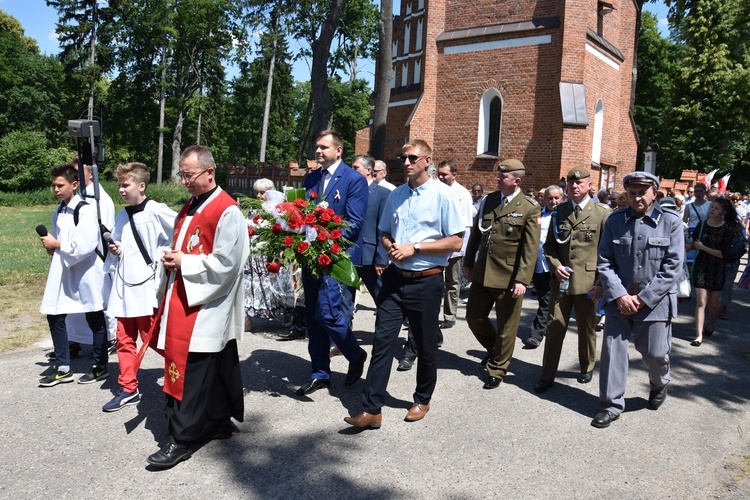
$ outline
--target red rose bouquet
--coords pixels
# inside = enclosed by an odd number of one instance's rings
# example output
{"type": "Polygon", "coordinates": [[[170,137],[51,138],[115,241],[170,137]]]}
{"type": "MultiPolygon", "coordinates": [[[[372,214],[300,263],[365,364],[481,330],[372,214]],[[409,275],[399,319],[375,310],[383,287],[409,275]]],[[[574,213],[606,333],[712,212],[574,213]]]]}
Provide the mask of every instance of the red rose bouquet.
{"type": "Polygon", "coordinates": [[[285,189],[283,193],[268,191],[269,201],[253,205],[255,215],[248,220],[248,231],[254,237],[251,242],[251,254],[265,256],[268,262],[267,268],[270,273],[277,273],[282,265],[294,264],[309,269],[316,278],[326,273],[347,286],[358,286],[359,278],[346,250],[353,243],[342,236],[342,230],[347,227],[346,221],[329,208],[327,202],[318,199],[318,195],[313,189],[306,201],[304,189],[285,189]]]}

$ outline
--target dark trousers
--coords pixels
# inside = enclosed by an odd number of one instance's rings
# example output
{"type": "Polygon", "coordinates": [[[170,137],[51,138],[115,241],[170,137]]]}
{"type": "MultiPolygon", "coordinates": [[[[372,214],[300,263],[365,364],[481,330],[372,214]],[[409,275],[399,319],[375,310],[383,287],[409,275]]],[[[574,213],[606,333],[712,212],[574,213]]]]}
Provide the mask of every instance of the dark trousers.
{"type": "MultiPolygon", "coordinates": [[[[92,355],[94,363],[101,368],[106,367],[108,362],[107,329],[106,320],[103,311],[85,312],[86,321],[93,334],[92,355]]],[[[67,315],[63,314],[61,315],[47,315],[48,322],[55,352],[56,360],[56,366],[70,366],[70,359],[67,330],[65,320],[67,315]]]]}
{"type": "Polygon", "coordinates": [[[381,281],[377,274],[377,272],[374,265],[366,265],[364,266],[358,266],[357,269],[358,274],[361,280],[365,285],[368,291],[375,301],[381,287],[381,281]]]}
{"type": "Polygon", "coordinates": [[[596,358],[596,337],[595,326],[597,315],[596,302],[592,301],[586,294],[571,295],[560,292],[558,281],[553,279],[554,286],[558,287],[551,292],[549,324],[547,330],[543,360],[541,380],[554,381],[559,365],[564,339],[566,335],[572,311],[575,310],[578,333],[578,346],[580,369],[580,373],[588,373],[594,369],[596,358]]]}
{"type": "Polygon", "coordinates": [[[511,291],[485,287],[476,283],[472,283],[469,294],[466,312],[467,322],[473,334],[491,357],[485,368],[491,377],[503,379],[507,373],[514,350],[516,337],[522,308],[523,296],[513,299],[511,291]],[[498,328],[496,329],[489,318],[490,311],[495,308],[498,328]]]}
{"type": "Polygon", "coordinates": [[[182,401],[166,394],[165,416],[167,417],[169,434],[175,441],[184,443],[196,440],[213,429],[216,425],[227,421],[232,417],[239,422],[244,420],[244,396],[236,340],[230,340],[222,351],[214,353],[189,352],[185,372],[185,382],[182,401]]]}
{"type": "Polygon", "coordinates": [[[440,308],[444,289],[444,282],[442,274],[414,279],[403,277],[390,266],[382,275],[383,283],[377,302],[377,316],[373,341],[372,355],[362,395],[363,410],[372,414],[379,414],[384,403],[393,360],[393,345],[397,340],[404,318],[408,318],[419,355],[417,370],[417,383],[413,398],[415,403],[425,404],[430,402],[437,380],[438,329],[440,308]]]}
{"type": "Polygon", "coordinates": [[[353,312],[353,293],[352,288],[344,285],[326,273],[319,278],[315,278],[308,270],[302,269],[302,275],[305,297],[307,328],[309,341],[308,350],[311,360],[311,378],[326,380],[330,379],[330,354],[331,340],[341,351],[344,356],[350,363],[359,362],[366,353],[360,346],[351,329],[351,323],[353,312]]]}
{"type": "Polygon", "coordinates": [[[551,272],[544,273],[534,273],[532,280],[537,294],[538,308],[531,327],[530,338],[535,338],[540,341],[544,338],[547,325],[550,291],[551,272]]]}

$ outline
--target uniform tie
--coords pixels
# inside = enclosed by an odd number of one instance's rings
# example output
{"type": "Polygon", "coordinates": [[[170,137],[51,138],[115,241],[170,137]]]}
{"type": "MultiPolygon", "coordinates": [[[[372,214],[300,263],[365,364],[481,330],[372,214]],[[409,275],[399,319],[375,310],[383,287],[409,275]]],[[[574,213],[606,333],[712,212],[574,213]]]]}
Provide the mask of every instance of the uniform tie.
{"type": "Polygon", "coordinates": [[[580,205],[576,205],[574,209],[575,217],[578,218],[582,210],[580,205]]]}

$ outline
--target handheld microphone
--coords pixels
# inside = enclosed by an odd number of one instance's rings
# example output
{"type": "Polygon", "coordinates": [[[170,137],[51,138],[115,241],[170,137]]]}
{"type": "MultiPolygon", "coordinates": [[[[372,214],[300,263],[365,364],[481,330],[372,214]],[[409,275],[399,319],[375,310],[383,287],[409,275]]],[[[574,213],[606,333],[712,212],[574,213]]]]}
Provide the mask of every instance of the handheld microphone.
{"type": "Polygon", "coordinates": [[[103,239],[107,244],[108,245],[114,244],[114,241],[110,232],[109,231],[105,231],[102,233],[102,237],[103,239]]]}
{"type": "Polygon", "coordinates": [[[45,226],[40,224],[40,225],[37,226],[35,230],[40,237],[44,237],[48,235],[48,231],[46,227],[45,226]]]}

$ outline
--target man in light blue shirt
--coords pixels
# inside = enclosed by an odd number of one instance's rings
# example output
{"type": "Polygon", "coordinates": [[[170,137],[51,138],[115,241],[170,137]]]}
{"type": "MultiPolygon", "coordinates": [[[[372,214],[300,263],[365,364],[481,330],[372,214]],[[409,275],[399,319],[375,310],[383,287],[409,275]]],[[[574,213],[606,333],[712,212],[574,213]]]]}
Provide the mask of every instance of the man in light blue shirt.
{"type": "Polygon", "coordinates": [[[437,378],[438,320],[444,288],[443,269],[447,264],[449,253],[461,250],[464,225],[457,199],[448,186],[431,178],[427,171],[432,159],[432,150],[425,141],[415,140],[403,146],[404,169],[408,182],[395,189],[388,198],[379,225],[382,234],[382,242],[392,263],[382,273],[382,287],[377,299],[377,315],[371,360],[362,396],[363,411],[354,417],[344,418],[347,423],[360,428],[380,428],[382,419],[381,410],[384,402],[393,359],[392,346],[397,339],[404,317],[408,318],[418,348],[417,385],[413,397],[414,402],[405,417],[406,421],[420,421],[429,410],[437,378]]]}
{"type": "Polygon", "coordinates": [[[541,237],[536,265],[532,279],[538,302],[537,312],[532,324],[529,337],[523,340],[524,345],[530,349],[536,349],[541,343],[545,334],[547,322],[551,274],[543,249],[551,219],[552,212],[563,200],[563,191],[558,185],[552,185],[546,188],[542,202],[543,206],[541,213],[541,237]]]}

